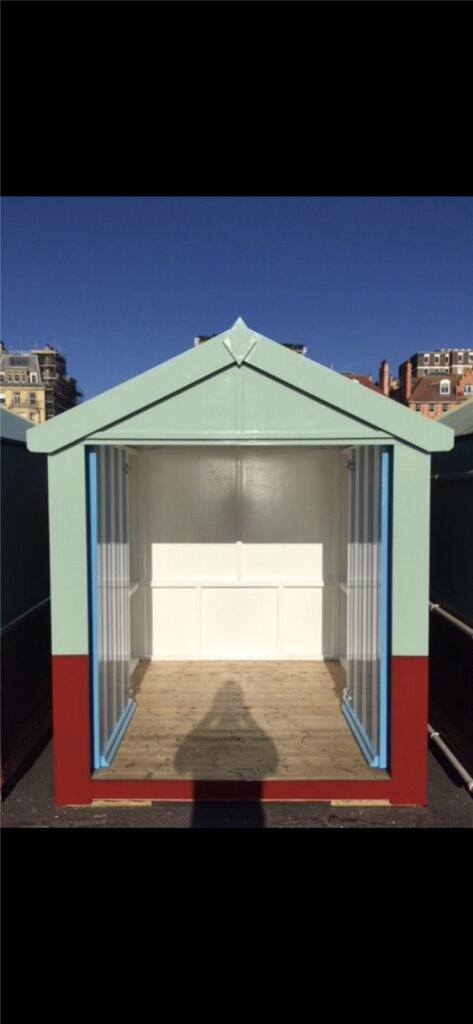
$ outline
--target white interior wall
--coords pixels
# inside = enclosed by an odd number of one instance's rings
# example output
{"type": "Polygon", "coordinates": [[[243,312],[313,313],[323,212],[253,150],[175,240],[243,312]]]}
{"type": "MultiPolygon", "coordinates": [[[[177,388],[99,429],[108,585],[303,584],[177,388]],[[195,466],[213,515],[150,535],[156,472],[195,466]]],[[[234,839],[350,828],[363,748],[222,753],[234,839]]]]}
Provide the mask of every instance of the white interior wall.
{"type": "Polygon", "coordinates": [[[143,448],[130,462],[130,527],[132,655],[157,659],[316,659],[338,657],[345,638],[339,627],[340,581],[347,578],[339,548],[343,533],[345,468],[342,454],[338,449],[282,448],[143,448]]]}

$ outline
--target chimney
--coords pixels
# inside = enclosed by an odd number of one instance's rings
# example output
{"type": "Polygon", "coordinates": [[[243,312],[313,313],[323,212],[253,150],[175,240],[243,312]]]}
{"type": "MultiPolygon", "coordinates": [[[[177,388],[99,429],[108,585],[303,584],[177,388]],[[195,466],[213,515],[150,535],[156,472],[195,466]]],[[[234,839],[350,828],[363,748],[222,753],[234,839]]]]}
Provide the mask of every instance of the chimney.
{"type": "Polygon", "coordinates": [[[383,360],[380,366],[379,375],[379,387],[383,395],[387,397],[389,396],[389,388],[390,380],[389,365],[387,360],[383,360]]]}
{"type": "Polygon", "coordinates": [[[297,343],[282,343],[283,347],[285,347],[301,355],[305,356],[307,352],[307,346],[297,343]]]}
{"type": "Polygon", "coordinates": [[[412,390],[412,365],[409,359],[400,367],[401,373],[401,403],[407,404],[411,396],[412,390]]]}
{"type": "Polygon", "coordinates": [[[206,335],[194,337],[194,346],[198,346],[211,339],[216,336],[216,334],[212,334],[210,335],[206,335]]]}

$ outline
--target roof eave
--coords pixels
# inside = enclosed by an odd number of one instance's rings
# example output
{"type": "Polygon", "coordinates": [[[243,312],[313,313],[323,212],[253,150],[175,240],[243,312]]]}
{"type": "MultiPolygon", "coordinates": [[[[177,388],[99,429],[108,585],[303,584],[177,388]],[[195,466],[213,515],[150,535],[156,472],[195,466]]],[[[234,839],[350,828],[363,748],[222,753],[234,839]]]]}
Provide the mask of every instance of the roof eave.
{"type": "Polygon", "coordinates": [[[210,339],[203,345],[193,348],[33,429],[28,432],[28,448],[32,451],[52,453],[85,440],[113,423],[126,418],[234,364],[248,366],[373,427],[392,438],[427,452],[451,450],[454,443],[454,432],[448,427],[422,417],[400,404],[372,390],[355,384],[344,376],[292,351],[248,328],[242,321],[238,320],[230,329],[210,339]]]}

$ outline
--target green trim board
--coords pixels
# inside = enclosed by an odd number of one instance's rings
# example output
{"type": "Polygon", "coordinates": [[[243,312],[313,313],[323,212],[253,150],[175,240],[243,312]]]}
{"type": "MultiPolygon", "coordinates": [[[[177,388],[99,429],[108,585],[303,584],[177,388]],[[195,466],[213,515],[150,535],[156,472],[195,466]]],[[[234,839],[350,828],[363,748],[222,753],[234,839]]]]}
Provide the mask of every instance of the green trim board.
{"type": "Polygon", "coordinates": [[[289,427],[293,438],[317,441],[325,437],[344,441],[347,430],[350,439],[378,436],[400,440],[425,452],[448,450],[453,446],[453,432],[307,358],[299,355],[253,331],[239,318],[232,328],[199,346],[28,431],[29,450],[52,453],[100,435],[133,441],[151,438],[166,440],[204,436],[215,440],[249,438],[260,440],[286,437],[289,427]]]}
{"type": "Polygon", "coordinates": [[[48,459],[50,538],[51,604],[52,655],[86,655],[89,650],[87,516],[85,451],[81,444],[63,453],[56,454],[48,459]]]}
{"type": "Polygon", "coordinates": [[[428,604],[429,592],[430,461],[430,457],[406,445],[395,444],[393,448],[392,521],[392,655],[397,656],[423,656],[428,654],[429,608],[428,604]]]}

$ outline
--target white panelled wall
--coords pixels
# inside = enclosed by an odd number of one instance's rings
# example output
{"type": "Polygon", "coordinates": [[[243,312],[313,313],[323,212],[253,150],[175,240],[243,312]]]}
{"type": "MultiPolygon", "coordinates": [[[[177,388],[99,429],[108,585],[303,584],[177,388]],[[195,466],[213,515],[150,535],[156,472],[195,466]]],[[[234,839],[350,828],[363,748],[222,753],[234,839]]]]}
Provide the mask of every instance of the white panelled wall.
{"type": "Polygon", "coordinates": [[[317,659],[343,656],[345,642],[343,617],[346,535],[346,461],[340,449],[302,448],[172,448],[142,448],[129,462],[132,657],[163,659],[317,659]]]}

